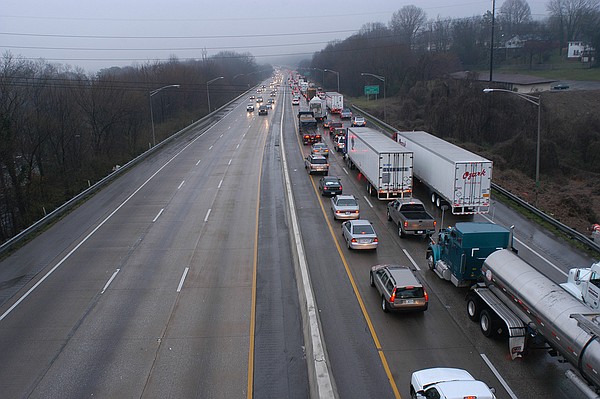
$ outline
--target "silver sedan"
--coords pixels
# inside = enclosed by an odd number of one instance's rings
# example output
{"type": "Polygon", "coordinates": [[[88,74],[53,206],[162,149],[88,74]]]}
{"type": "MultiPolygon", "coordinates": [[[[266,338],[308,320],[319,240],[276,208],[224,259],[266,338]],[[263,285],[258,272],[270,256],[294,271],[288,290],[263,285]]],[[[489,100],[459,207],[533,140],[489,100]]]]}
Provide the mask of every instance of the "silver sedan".
{"type": "Polygon", "coordinates": [[[358,219],[360,215],[359,210],[359,205],[355,197],[351,195],[337,195],[331,198],[331,208],[335,219],[358,219]]]}
{"type": "Polygon", "coordinates": [[[376,249],[378,245],[378,238],[372,225],[368,220],[359,219],[357,220],[349,220],[342,223],[341,227],[343,236],[349,249],[376,249]]]}

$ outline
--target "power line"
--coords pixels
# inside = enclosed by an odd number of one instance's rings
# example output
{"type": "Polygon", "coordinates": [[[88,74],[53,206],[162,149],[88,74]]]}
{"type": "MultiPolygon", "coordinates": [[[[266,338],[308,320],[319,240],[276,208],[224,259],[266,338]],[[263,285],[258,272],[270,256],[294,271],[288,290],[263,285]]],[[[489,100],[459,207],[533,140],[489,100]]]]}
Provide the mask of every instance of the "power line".
{"type": "Polygon", "coordinates": [[[349,30],[323,31],[314,32],[316,31],[305,32],[287,33],[265,34],[224,35],[189,36],[118,36],[96,35],[75,35],[53,34],[20,33],[12,32],[0,32],[0,35],[28,37],[44,37],[67,38],[79,38],[102,39],[211,39],[234,38],[254,38],[275,37],[294,36],[317,35],[356,32],[359,30],[353,29],[349,30]]]}

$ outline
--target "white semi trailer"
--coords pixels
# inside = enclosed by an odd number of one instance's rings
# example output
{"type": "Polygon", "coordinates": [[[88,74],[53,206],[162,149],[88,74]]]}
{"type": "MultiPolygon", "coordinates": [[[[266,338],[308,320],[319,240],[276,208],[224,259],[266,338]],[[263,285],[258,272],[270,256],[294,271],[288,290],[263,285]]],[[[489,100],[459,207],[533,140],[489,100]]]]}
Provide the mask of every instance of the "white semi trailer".
{"type": "Polygon", "coordinates": [[[367,182],[367,192],[383,200],[397,198],[412,197],[413,154],[381,133],[370,128],[353,127],[347,129],[346,137],[345,156],[346,161],[351,169],[357,168],[367,182]]]}
{"type": "Polygon", "coordinates": [[[326,101],[326,105],[329,112],[333,114],[337,114],[341,113],[341,112],[344,107],[343,95],[337,92],[325,92],[326,101]]]}
{"type": "Polygon", "coordinates": [[[468,214],[481,214],[489,212],[490,202],[492,171],[492,162],[480,156],[423,131],[413,131],[409,132],[396,132],[393,138],[401,145],[414,154],[414,176],[430,189],[431,200],[436,206],[448,205],[453,214],[459,215],[468,214]]]}

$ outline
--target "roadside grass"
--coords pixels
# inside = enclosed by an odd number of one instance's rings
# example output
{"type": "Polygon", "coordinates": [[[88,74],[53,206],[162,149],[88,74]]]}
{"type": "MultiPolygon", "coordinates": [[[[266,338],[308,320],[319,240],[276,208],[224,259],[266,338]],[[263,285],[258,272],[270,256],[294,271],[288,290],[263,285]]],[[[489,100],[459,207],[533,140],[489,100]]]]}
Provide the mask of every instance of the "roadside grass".
{"type": "MultiPolygon", "coordinates": [[[[562,80],[589,81],[600,81],[600,68],[585,68],[580,63],[568,62],[564,61],[551,64],[546,64],[543,68],[525,69],[512,66],[504,66],[496,67],[495,71],[503,73],[519,74],[536,76],[544,78],[562,80]]],[[[484,73],[484,71],[480,71],[480,73],[484,73]]]]}
{"type": "Polygon", "coordinates": [[[556,228],[554,226],[535,214],[522,207],[516,202],[496,190],[493,190],[493,197],[497,200],[528,219],[537,224],[541,227],[551,232],[555,235],[565,240],[574,247],[584,252],[594,258],[598,256],[598,252],[589,247],[578,240],[556,228]]]}

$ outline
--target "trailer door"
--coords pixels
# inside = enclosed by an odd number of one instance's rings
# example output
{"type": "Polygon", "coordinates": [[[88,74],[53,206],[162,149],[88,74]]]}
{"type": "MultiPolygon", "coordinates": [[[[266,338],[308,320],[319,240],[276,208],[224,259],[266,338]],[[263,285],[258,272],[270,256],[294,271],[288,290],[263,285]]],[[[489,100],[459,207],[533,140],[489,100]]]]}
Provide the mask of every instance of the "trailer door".
{"type": "Polygon", "coordinates": [[[457,209],[456,213],[464,214],[483,213],[489,212],[490,202],[492,162],[463,162],[461,163],[456,163],[455,180],[453,207],[457,209]]]}

